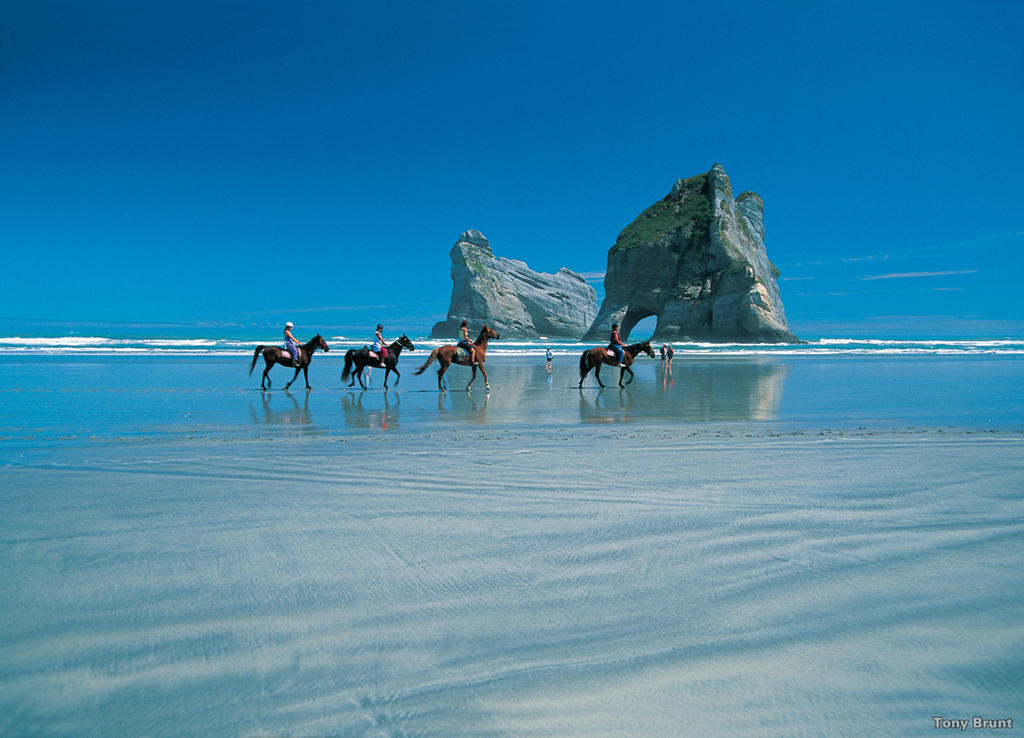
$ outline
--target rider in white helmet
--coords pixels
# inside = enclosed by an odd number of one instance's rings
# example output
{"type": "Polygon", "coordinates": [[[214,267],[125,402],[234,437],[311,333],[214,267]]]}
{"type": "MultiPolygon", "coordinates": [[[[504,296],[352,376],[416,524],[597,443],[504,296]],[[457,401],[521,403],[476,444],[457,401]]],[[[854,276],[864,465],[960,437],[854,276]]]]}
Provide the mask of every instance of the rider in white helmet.
{"type": "Polygon", "coordinates": [[[285,325],[284,331],[285,347],[289,353],[293,362],[298,363],[299,357],[299,344],[292,334],[293,323],[289,320],[285,325]]]}

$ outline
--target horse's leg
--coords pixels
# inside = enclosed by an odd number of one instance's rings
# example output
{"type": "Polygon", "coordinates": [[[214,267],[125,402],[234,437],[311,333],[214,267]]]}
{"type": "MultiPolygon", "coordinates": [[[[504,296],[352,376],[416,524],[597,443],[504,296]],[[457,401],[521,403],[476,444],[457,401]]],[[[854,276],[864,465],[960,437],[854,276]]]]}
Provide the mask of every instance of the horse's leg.
{"type": "Polygon", "coordinates": [[[305,385],[307,390],[310,390],[311,388],[308,381],[308,364],[302,367],[304,378],[305,385]]]}
{"type": "Polygon", "coordinates": [[[485,382],[485,389],[490,390],[489,382],[485,368],[483,362],[479,362],[478,365],[480,370],[483,375],[485,382]]]}
{"type": "Polygon", "coordinates": [[[472,376],[470,381],[466,388],[467,391],[469,391],[471,386],[475,380],[477,373],[477,365],[473,363],[472,367],[472,376]]]}
{"type": "Polygon", "coordinates": [[[300,366],[295,366],[295,373],[292,379],[286,384],[285,389],[289,389],[291,385],[297,378],[300,370],[300,366]]]}
{"type": "Polygon", "coordinates": [[[261,389],[265,391],[271,385],[271,381],[268,375],[270,370],[273,365],[273,363],[269,358],[265,360],[266,362],[266,366],[262,376],[261,383],[261,389]]]}
{"type": "Polygon", "coordinates": [[[606,386],[600,381],[600,369],[602,364],[598,363],[594,368],[595,378],[602,389],[606,386]]]}
{"type": "Polygon", "coordinates": [[[391,369],[392,372],[396,374],[396,387],[398,386],[400,379],[400,374],[398,370],[397,371],[397,366],[396,366],[391,369]]]}
{"type": "Polygon", "coordinates": [[[388,384],[387,384],[391,369],[389,366],[385,366],[384,390],[388,390],[388,384]]]}
{"type": "MultiPolygon", "coordinates": [[[[629,372],[629,379],[626,383],[626,385],[630,384],[633,380],[635,376],[630,366],[624,367],[624,372],[629,372]]],[[[620,383],[622,378],[620,375],[620,383]]]]}
{"type": "Polygon", "coordinates": [[[439,391],[444,391],[444,388],[442,382],[443,377],[449,365],[443,361],[439,355],[439,368],[437,373],[438,379],[438,385],[439,391]]]}

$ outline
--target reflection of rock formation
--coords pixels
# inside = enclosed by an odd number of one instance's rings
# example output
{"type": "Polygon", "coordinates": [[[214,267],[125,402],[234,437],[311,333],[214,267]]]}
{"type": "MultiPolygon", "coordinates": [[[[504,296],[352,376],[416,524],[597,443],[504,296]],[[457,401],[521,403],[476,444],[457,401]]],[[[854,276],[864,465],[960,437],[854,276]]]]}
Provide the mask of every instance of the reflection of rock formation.
{"type": "Polygon", "coordinates": [[[660,389],[665,394],[672,393],[671,405],[677,407],[685,420],[771,420],[778,417],[788,366],[755,362],[703,362],[691,364],[676,360],[674,368],[674,384],[660,389]]]}
{"type": "Polygon", "coordinates": [[[596,313],[596,291],[578,274],[564,267],[554,274],[534,272],[523,262],[495,256],[487,239],[479,231],[470,230],[463,233],[451,250],[453,287],[447,319],[434,325],[430,337],[456,338],[462,320],[468,320],[473,333],[485,323],[498,331],[504,338],[534,338],[542,336],[578,338],[588,328],[596,313]]]}
{"type": "Polygon", "coordinates": [[[759,195],[746,191],[734,200],[730,183],[724,169],[717,163],[708,173],[677,182],[667,196],[647,209],[622,231],[609,253],[605,281],[606,296],[585,340],[605,339],[612,322],[619,322],[624,336],[644,317],[657,316],[654,340],[685,339],[731,342],[798,342],[789,329],[777,283],[778,271],[767,257],[764,241],[763,202],[759,195]]]}
{"type": "Polygon", "coordinates": [[[673,376],[660,366],[655,369],[656,377],[641,376],[625,390],[610,387],[595,393],[593,387],[580,390],[579,405],[580,420],[590,423],[606,423],[640,421],[658,421],[677,422],[773,420],[778,417],[788,369],[787,365],[739,361],[735,362],[703,361],[688,363],[679,361],[677,353],[673,376]]]}

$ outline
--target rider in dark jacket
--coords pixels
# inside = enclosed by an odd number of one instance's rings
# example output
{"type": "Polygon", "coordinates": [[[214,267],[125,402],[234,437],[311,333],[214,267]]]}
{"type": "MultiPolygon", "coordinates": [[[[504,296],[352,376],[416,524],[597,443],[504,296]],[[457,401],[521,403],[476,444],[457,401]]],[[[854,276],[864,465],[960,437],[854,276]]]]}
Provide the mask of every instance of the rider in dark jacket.
{"type": "Polygon", "coordinates": [[[613,323],[610,338],[610,342],[608,347],[614,351],[620,364],[624,365],[625,361],[624,346],[619,334],[619,323],[613,323]]]}

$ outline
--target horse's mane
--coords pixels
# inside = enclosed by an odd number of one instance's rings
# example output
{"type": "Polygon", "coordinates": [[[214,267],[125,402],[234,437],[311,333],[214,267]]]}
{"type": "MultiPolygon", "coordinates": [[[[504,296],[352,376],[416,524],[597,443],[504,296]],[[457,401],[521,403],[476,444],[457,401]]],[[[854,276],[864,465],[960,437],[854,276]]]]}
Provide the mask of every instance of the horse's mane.
{"type": "Polygon", "coordinates": [[[649,345],[649,340],[627,346],[626,350],[635,355],[640,352],[643,351],[645,346],[649,345]]]}
{"type": "Polygon", "coordinates": [[[475,343],[479,344],[482,340],[486,338],[489,330],[488,326],[484,325],[481,329],[480,333],[479,333],[475,343]]]}

